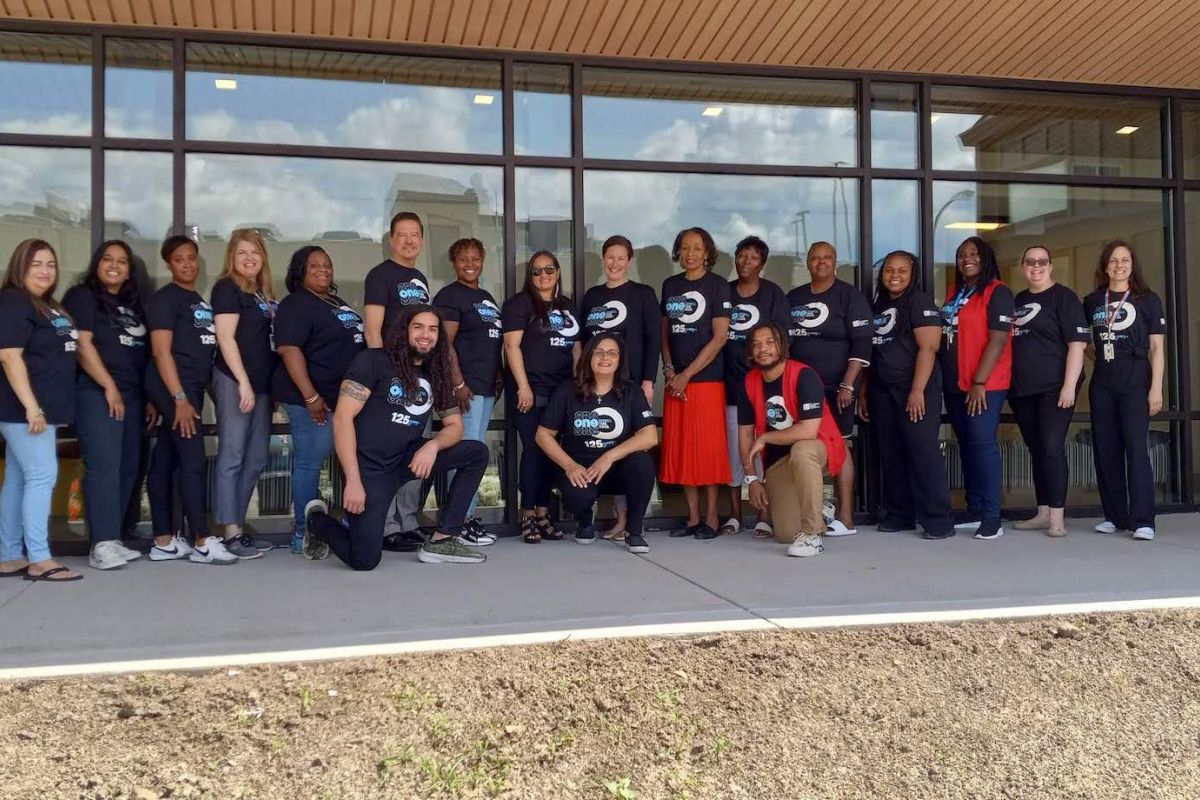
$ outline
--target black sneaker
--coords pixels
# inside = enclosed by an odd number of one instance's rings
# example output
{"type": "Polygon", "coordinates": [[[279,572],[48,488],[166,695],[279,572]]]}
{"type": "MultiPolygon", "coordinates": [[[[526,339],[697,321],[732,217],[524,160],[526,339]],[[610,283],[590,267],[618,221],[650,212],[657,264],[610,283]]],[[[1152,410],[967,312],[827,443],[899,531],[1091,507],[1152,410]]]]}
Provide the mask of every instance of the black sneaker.
{"type": "Polygon", "coordinates": [[[952,513],[953,526],[958,529],[975,528],[983,521],[982,515],[974,511],[960,511],[952,513]]]}
{"type": "Polygon", "coordinates": [[[625,546],[630,553],[639,554],[643,554],[648,553],[650,549],[648,544],[644,538],[639,534],[627,533],[625,540],[625,546]]]}
{"type": "Polygon", "coordinates": [[[706,524],[702,524],[694,535],[697,540],[709,540],[717,538],[721,535],[719,532],[706,524]]]}
{"type": "Polygon", "coordinates": [[[907,521],[891,518],[887,518],[878,524],[877,529],[880,532],[887,533],[911,531],[915,531],[917,526],[911,521],[907,521]]]}
{"type": "Polygon", "coordinates": [[[993,540],[1002,536],[1004,532],[1000,519],[997,517],[983,520],[979,525],[974,535],[974,539],[985,540],[993,540]]]}
{"type": "Polygon", "coordinates": [[[941,540],[953,537],[957,534],[953,527],[948,527],[940,530],[925,530],[922,535],[923,538],[929,540],[941,540]]]}
{"type": "Polygon", "coordinates": [[[596,542],[596,533],[594,525],[588,525],[586,526],[580,525],[577,530],[574,537],[576,543],[583,545],[588,545],[596,542]]]}
{"type": "Polygon", "coordinates": [[[485,529],[480,518],[469,518],[464,523],[459,534],[456,538],[459,543],[468,546],[489,546],[495,543],[497,537],[485,529]]]}
{"type": "Polygon", "coordinates": [[[425,543],[425,537],[418,531],[406,531],[389,534],[383,537],[382,548],[390,552],[413,552],[419,550],[425,543]]]}

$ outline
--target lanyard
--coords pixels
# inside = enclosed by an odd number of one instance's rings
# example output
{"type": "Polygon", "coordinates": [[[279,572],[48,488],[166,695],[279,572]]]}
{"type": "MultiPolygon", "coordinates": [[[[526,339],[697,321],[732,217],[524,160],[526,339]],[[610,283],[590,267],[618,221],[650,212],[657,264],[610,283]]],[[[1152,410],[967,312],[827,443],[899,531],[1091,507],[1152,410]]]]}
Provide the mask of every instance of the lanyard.
{"type": "Polygon", "coordinates": [[[260,292],[256,292],[254,296],[261,306],[265,306],[267,310],[267,317],[273,321],[275,315],[275,309],[271,301],[267,300],[264,294],[260,292]]]}
{"type": "Polygon", "coordinates": [[[958,313],[961,308],[974,293],[978,287],[976,285],[958,291],[949,305],[951,314],[951,320],[952,324],[957,324],[957,319],[958,313]]]}
{"type": "Polygon", "coordinates": [[[1130,292],[1127,289],[1122,296],[1115,310],[1110,310],[1109,292],[1106,288],[1105,295],[1105,326],[1111,342],[1112,328],[1129,296],[1130,292]]]}

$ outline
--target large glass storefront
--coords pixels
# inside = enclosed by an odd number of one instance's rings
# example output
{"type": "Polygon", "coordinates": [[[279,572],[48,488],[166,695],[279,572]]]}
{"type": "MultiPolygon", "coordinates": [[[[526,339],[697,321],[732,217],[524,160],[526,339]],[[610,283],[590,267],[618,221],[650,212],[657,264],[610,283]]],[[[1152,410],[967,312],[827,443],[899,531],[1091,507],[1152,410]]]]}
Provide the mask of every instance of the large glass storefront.
{"type": "MultiPolygon", "coordinates": [[[[1200,455],[1200,415],[1193,415],[1192,397],[1200,391],[1200,364],[1190,345],[1200,304],[1200,279],[1188,280],[1186,263],[1200,260],[1200,103],[1173,92],[1133,91],[1120,95],[1079,87],[1017,89],[995,82],[915,79],[720,68],[702,74],[666,66],[633,69],[611,61],[502,54],[467,58],[422,51],[324,49],[320,42],[229,44],[209,35],[32,31],[0,31],[0,252],[31,236],[46,238],[59,249],[63,287],[78,278],[93,247],[108,237],[128,240],[157,283],[167,280],[157,246],[170,231],[196,237],[203,259],[202,291],[216,278],[229,232],[248,225],[263,232],[280,294],[285,265],[294,249],[316,241],[330,252],[342,296],[360,305],[364,274],[387,254],[386,221],[398,210],[415,210],[426,221],[426,244],[419,263],[436,290],[454,278],[446,250],[458,237],[476,236],[487,248],[484,284],[498,297],[516,290],[524,260],[536,249],[554,250],[563,265],[565,286],[575,297],[600,280],[600,241],[620,232],[636,244],[632,277],[657,287],[674,270],[669,247],[680,228],[698,224],[711,231],[722,253],[715,270],[730,276],[734,243],[750,233],[764,237],[772,248],[765,275],[789,288],[808,281],[803,254],[815,240],[835,245],[840,276],[870,293],[878,260],[891,249],[906,248],[922,255],[924,285],[940,302],[946,291],[957,244],[976,233],[995,245],[1006,282],[1023,287],[1018,261],[1024,247],[1038,242],[1051,250],[1058,279],[1082,295],[1091,289],[1100,247],[1113,237],[1131,241],[1167,306],[1169,327],[1168,406],[1152,425],[1151,444],[1160,504],[1182,508],[1195,502],[1193,459],[1200,455]]],[[[492,523],[514,514],[517,442],[499,407],[491,429],[492,464],[481,492],[481,509],[492,523]]],[[[278,415],[271,460],[251,509],[262,530],[285,529],[291,454],[286,419],[278,415]]],[[[1069,503],[1080,511],[1097,505],[1084,393],[1069,440],[1072,478],[1069,503]]],[[[1028,455],[1009,416],[1001,428],[1007,508],[1033,505],[1028,455]]],[[[67,430],[59,443],[63,466],[55,507],[58,535],[80,535],[77,449],[67,430]]],[[[657,516],[678,514],[681,499],[669,486],[654,497],[657,516]]],[[[869,458],[864,460],[863,511],[872,504],[869,458]]],[[[962,486],[956,458],[950,458],[950,483],[962,486]]],[[[334,494],[336,464],[325,477],[334,494]]],[[[946,427],[947,452],[957,451],[946,427]]]]}

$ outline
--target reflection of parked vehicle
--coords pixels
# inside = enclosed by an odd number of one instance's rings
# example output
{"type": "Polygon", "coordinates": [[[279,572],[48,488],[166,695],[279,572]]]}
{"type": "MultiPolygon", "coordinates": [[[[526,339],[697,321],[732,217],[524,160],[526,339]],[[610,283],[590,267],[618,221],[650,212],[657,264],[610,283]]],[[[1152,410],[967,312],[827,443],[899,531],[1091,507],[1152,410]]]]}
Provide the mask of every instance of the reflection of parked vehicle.
{"type": "Polygon", "coordinates": [[[279,241],[283,238],[277,226],[267,223],[243,223],[235,226],[235,229],[252,229],[257,231],[266,242],[274,242],[279,241]]]}
{"type": "Polygon", "coordinates": [[[315,241],[370,241],[368,238],[361,235],[356,231],[348,230],[329,230],[321,233],[314,238],[315,241]]]}

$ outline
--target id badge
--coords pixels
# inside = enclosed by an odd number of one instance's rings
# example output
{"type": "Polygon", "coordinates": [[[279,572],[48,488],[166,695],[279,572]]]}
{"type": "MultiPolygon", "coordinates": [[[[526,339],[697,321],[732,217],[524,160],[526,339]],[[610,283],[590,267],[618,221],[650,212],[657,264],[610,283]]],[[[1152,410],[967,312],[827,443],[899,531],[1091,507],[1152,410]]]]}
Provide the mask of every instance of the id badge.
{"type": "Polygon", "coordinates": [[[1115,358],[1115,347],[1113,342],[1105,342],[1103,346],[1103,357],[1106,362],[1112,362],[1115,358]]]}

